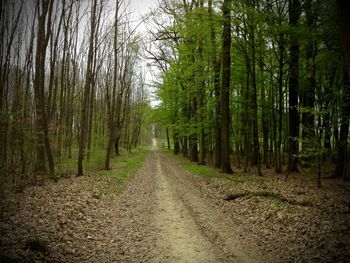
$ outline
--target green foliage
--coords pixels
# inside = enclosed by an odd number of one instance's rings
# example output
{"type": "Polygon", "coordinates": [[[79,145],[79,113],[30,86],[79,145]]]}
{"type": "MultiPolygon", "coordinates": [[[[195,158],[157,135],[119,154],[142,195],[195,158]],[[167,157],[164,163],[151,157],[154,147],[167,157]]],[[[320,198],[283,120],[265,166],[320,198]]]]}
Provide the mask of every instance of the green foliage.
{"type": "Polygon", "coordinates": [[[100,170],[96,172],[96,176],[103,177],[108,177],[112,178],[112,182],[109,180],[102,180],[95,183],[90,190],[92,198],[100,199],[108,202],[112,201],[115,194],[121,192],[128,181],[130,181],[136,173],[139,168],[144,161],[146,156],[148,152],[148,149],[142,149],[136,149],[134,152],[122,151],[120,156],[111,159],[111,169],[107,171],[108,170],[100,170]]]}
{"type": "Polygon", "coordinates": [[[102,176],[109,176],[117,179],[124,182],[132,179],[135,174],[135,173],[144,161],[148,151],[147,149],[138,149],[134,152],[129,153],[129,152],[122,153],[122,155],[118,157],[111,160],[111,170],[107,171],[103,170],[98,172],[97,175],[102,176]]]}
{"type": "Polygon", "coordinates": [[[195,164],[191,163],[183,163],[182,166],[184,169],[194,174],[196,174],[208,179],[216,177],[218,177],[218,172],[216,169],[209,167],[195,164]]]}
{"type": "MultiPolygon", "coordinates": [[[[344,56],[341,49],[337,28],[334,2],[324,1],[306,1],[300,5],[300,17],[296,23],[290,21],[293,10],[289,8],[289,1],[253,1],[237,0],[230,3],[232,32],[231,57],[230,110],[231,117],[230,138],[230,147],[234,155],[240,154],[240,159],[256,165],[260,159],[268,167],[277,163],[276,172],[281,172],[283,155],[288,151],[305,165],[318,165],[321,156],[334,154],[339,136],[339,129],[344,103],[344,56]],[[298,60],[298,76],[297,105],[289,105],[289,93],[295,85],[290,82],[292,56],[298,60]],[[289,116],[291,109],[297,109],[297,118],[307,127],[297,126],[304,131],[291,138],[290,134],[294,124],[289,116]],[[299,145],[300,151],[298,155],[288,146],[291,142],[299,145]],[[291,51],[293,38],[297,39],[298,55],[291,51]],[[327,134],[327,150],[324,149],[327,134]],[[305,128],[310,128],[309,134],[305,128]],[[261,153],[261,158],[256,157],[261,153]]],[[[206,150],[212,154],[215,149],[215,140],[216,126],[220,121],[216,108],[222,98],[215,91],[217,80],[221,81],[222,65],[215,68],[216,62],[221,63],[223,18],[221,11],[222,1],[213,1],[212,15],[207,1],[202,8],[199,1],[192,5],[175,1],[168,4],[169,10],[175,9],[165,15],[173,22],[158,28],[160,34],[165,31],[176,32],[177,39],[168,38],[164,41],[157,39],[160,50],[172,51],[165,57],[170,58],[157,87],[157,95],[161,103],[155,114],[157,122],[178,135],[180,142],[184,143],[197,136],[197,145],[201,146],[198,138],[204,133],[206,150]],[[200,94],[204,94],[204,105],[199,107],[200,94]]],[[[197,172],[195,166],[186,168],[197,172]]],[[[199,169],[197,173],[206,173],[199,169]]],[[[242,181],[250,180],[242,177],[242,181]]]]}
{"type": "MultiPolygon", "coordinates": [[[[84,160],[85,173],[89,173],[94,171],[103,169],[105,160],[106,152],[106,150],[102,148],[95,148],[91,150],[89,161],[86,157],[84,160]]],[[[77,163],[78,149],[76,148],[72,150],[72,158],[68,159],[69,158],[64,158],[61,163],[57,164],[57,168],[58,174],[72,173],[76,173],[75,172],[77,168],[77,163]]]]}

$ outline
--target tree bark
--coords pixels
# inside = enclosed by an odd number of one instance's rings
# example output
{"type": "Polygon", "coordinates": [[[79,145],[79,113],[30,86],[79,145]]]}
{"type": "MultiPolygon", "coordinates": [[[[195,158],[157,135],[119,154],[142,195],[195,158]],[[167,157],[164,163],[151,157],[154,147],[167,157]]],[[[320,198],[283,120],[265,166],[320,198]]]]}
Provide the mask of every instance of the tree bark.
{"type": "Polygon", "coordinates": [[[86,75],[84,87],[84,92],[82,100],[81,111],[80,128],[79,135],[79,141],[78,164],[78,176],[83,176],[83,167],[84,151],[86,140],[87,126],[88,118],[87,109],[90,92],[91,87],[93,80],[93,74],[92,70],[93,65],[94,45],[94,39],[96,27],[96,18],[97,0],[93,0],[91,11],[90,37],[89,42],[88,57],[86,75]]]}
{"type": "Polygon", "coordinates": [[[230,114],[230,110],[229,99],[230,95],[231,57],[231,20],[230,16],[231,4],[231,0],[224,0],[222,7],[223,19],[222,48],[222,73],[221,94],[220,98],[221,108],[221,160],[220,167],[221,171],[228,174],[233,173],[230,162],[230,141],[229,132],[230,114]]]}
{"type": "MultiPolygon", "coordinates": [[[[306,51],[306,64],[308,76],[307,79],[307,86],[303,87],[301,96],[302,116],[302,123],[303,143],[302,141],[303,148],[307,148],[314,147],[314,139],[315,135],[314,126],[314,115],[313,111],[315,102],[315,88],[316,84],[315,75],[316,74],[315,59],[316,53],[314,41],[312,38],[307,40],[306,51]]],[[[312,0],[308,0],[304,2],[306,17],[306,24],[308,28],[309,33],[311,37],[314,29],[315,20],[313,12],[312,4],[312,0]]]]}
{"type": "Polygon", "coordinates": [[[288,171],[298,171],[297,162],[298,147],[299,127],[298,99],[299,75],[299,46],[298,37],[295,31],[297,27],[299,22],[300,10],[300,0],[289,0],[289,24],[291,28],[292,32],[290,34],[290,53],[289,70],[290,74],[289,79],[289,127],[288,142],[289,146],[288,153],[288,171]]]}
{"type": "Polygon", "coordinates": [[[46,114],[45,99],[45,68],[46,50],[51,33],[51,20],[52,6],[53,2],[49,0],[44,1],[38,1],[38,8],[39,12],[38,19],[37,44],[34,81],[35,97],[37,120],[37,124],[40,131],[38,131],[37,160],[37,164],[36,169],[40,171],[46,170],[43,162],[44,158],[44,153],[46,152],[48,162],[50,178],[55,179],[53,155],[52,155],[49,137],[48,122],[46,114]],[[47,32],[45,28],[47,25],[47,32]]]}
{"type": "Polygon", "coordinates": [[[336,164],[335,177],[340,177],[347,178],[348,176],[347,166],[348,156],[348,133],[349,129],[350,109],[350,84],[349,77],[346,70],[344,70],[344,81],[343,96],[343,100],[341,106],[341,115],[340,132],[339,141],[337,147],[337,157],[336,164]]]}
{"type": "Polygon", "coordinates": [[[180,150],[179,137],[178,133],[176,129],[173,129],[173,133],[174,147],[174,154],[177,155],[179,154],[180,150]]]}
{"type": "Polygon", "coordinates": [[[350,75],[350,26],[349,28],[350,22],[350,15],[349,17],[350,9],[350,1],[346,0],[337,0],[336,2],[337,20],[338,28],[340,33],[341,43],[344,51],[346,64],[347,68],[347,73],[349,77],[350,75]]]}
{"type": "Polygon", "coordinates": [[[218,58],[216,46],[217,46],[216,41],[216,36],[214,26],[213,13],[212,0],[208,0],[208,9],[210,24],[210,31],[211,53],[212,51],[211,57],[211,61],[213,73],[214,93],[215,99],[216,97],[214,115],[215,113],[215,123],[214,134],[215,138],[214,149],[214,167],[220,168],[221,158],[221,123],[220,112],[221,108],[220,103],[220,61],[218,58]]]}

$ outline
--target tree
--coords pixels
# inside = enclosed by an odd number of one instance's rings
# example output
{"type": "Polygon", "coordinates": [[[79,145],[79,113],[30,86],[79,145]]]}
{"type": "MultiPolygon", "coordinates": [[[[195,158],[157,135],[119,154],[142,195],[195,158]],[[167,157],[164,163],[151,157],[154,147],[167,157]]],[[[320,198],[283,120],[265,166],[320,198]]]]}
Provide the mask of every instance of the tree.
{"type": "Polygon", "coordinates": [[[344,73],[344,78],[343,101],[341,109],[341,121],[340,134],[337,157],[337,162],[335,174],[336,177],[347,177],[347,159],[348,161],[347,146],[349,125],[350,113],[350,83],[349,79],[350,73],[350,31],[349,27],[350,19],[348,13],[350,10],[350,6],[348,1],[341,0],[337,0],[336,4],[337,16],[337,21],[340,34],[341,43],[344,51],[346,64],[346,73],[344,73]]]}
{"type": "Polygon", "coordinates": [[[46,50],[51,33],[51,17],[53,5],[53,0],[45,0],[43,1],[38,1],[37,5],[38,13],[38,25],[35,62],[35,75],[34,79],[35,97],[37,120],[37,126],[41,129],[36,133],[38,134],[37,153],[37,171],[39,172],[45,170],[43,166],[44,152],[46,152],[49,169],[49,174],[51,178],[55,178],[54,163],[49,138],[48,121],[46,112],[45,85],[45,68],[46,50]]]}
{"type": "Polygon", "coordinates": [[[93,80],[93,63],[95,39],[96,30],[97,22],[97,0],[93,0],[93,3],[91,7],[91,17],[90,32],[88,53],[88,57],[86,69],[86,74],[84,88],[84,92],[82,100],[81,111],[80,127],[79,134],[79,144],[78,165],[78,176],[83,176],[83,166],[84,150],[86,142],[87,128],[88,117],[87,110],[91,87],[93,80]]]}
{"type": "Polygon", "coordinates": [[[300,4],[299,0],[289,0],[289,14],[290,36],[290,45],[289,70],[290,74],[289,79],[289,136],[288,140],[289,144],[288,155],[288,171],[298,171],[296,154],[298,153],[299,122],[298,103],[299,74],[299,46],[297,33],[297,29],[299,21],[300,13],[300,4]]]}
{"type": "Polygon", "coordinates": [[[222,47],[222,78],[220,103],[221,107],[221,154],[220,169],[225,173],[233,173],[231,166],[230,161],[230,142],[229,129],[230,117],[229,100],[230,84],[231,62],[231,24],[230,20],[231,0],[224,0],[222,7],[223,18],[222,47]]]}

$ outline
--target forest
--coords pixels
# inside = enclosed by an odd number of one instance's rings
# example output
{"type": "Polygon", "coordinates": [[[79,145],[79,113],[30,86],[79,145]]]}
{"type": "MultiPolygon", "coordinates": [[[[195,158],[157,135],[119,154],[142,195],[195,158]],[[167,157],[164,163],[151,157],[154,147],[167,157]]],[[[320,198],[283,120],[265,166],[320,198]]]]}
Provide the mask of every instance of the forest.
{"type": "Polygon", "coordinates": [[[114,14],[110,13],[111,3],[97,0],[90,3],[70,0],[64,1],[2,1],[0,13],[1,21],[1,90],[0,107],[1,111],[0,146],[1,171],[13,177],[13,182],[20,187],[29,178],[22,178],[29,176],[35,181],[47,178],[56,179],[72,158],[76,161],[77,175],[83,175],[83,159],[89,160],[92,151],[105,151],[105,169],[109,169],[110,158],[119,151],[120,146],[129,149],[137,147],[139,140],[148,131],[141,131],[143,114],[148,105],[144,83],[144,74],[140,67],[140,58],[141,38],[130,24],[130,19],[125,8],[120,6],[123,1],[117,1],[114,14]]]}
{"type": "Polygon", "coordinates": [[[350,258],[350,158],[349,154],[350,86],[350,2],[344,0],[31,0],[2,0],[0,4],[0,262],[347,262],[350,258]]]}
{"type": "Polygon", "coordinates": [[[346,14],[347,6],[335,5],[335,1],[265,1],[249,0],[245,1],[224,1],[221,6],[212,1],[190,1],[180,5],[160,5],[161,16],[154,19],[153,41],[157,43],[157,48],[148,52],[163,77],[158,85],[158,95],[162,103],[159,110],[172,142],[175,155],[181,153],[192,161],[202,164],[208,163],[227,173],[232,173],[234,165],[245,170],[254,165],[258,175],[262,175],[261,167],[274,168],[276,173],[298,171],[298,165],[313,166],[318,171],[327,159],[336,164],[332,176],[345,178],[349,177],[349,164],[347,155],[350,112],[349,68],[346,54],[349,50],[349,21],[346,14]]]}

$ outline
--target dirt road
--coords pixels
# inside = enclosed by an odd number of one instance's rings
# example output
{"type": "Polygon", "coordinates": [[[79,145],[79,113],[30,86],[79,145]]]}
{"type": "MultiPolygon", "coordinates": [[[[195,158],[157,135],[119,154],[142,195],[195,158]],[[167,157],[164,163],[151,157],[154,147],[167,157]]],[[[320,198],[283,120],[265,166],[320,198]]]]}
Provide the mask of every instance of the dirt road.
{"type": "Polygon", "coordinates": [[[272,261],[260,256],[253,242],[241,240],[246,235],[227,213],[196,184],[198,177],[187,172],[172,157],[152,150],[135,176],[121,193],[105,198],[99,196],[94,198],[91,191],[104,179],[109,188],[115,188],[113,178],[90,176],[61,180],[43,187],[36,187],[11,198],[12,205],[0,216],[0,243],[3,249],[0,253],[0,262],[3,254],[11,256],[14,261],[23,262],[19,259],[32,257],[38,262],[193,262],[266,262],[272,261]],[[44,253],[29,251],[24,244],[33,237],[43,240],[47,249],[44,253]]]}
{"type": "MultiPolygon", "coordinates": [[[[154,226],[158,234],[156,251],[157,257],[154,261],[180,262],[255,262],[261,260],[261,257],[253,246],[247,247],[243,246],[239,238],[239,234],[235,230],[235,226],[225,214],[213,204],[211,204],[193,184],[188,173],[183,170],[176,162],[167,156],[156,152],[151,152],[148,162],[153,163],[153,169],[150,171],[155,181],[156,191],[156,207],[154,215],[154,226]]],[[[150,176],[145,173],[144,176],[150,176]]]]}
{"type": "Polygon", "coordinates": [[[67,178],[41,186],[27,187],[23,193],[6,192],[0,199],[0,262],[99,262],[103,263],[116,262],[348,262],[350,257],[349,240],[349,214],[347,209],[349,187],[334,185],[340,182],[328,182],[329,188],[322,189],[322,196],[318,188],[313,189],[313,180],[308,183],[296,177],[287,184],[283,178],[259,178],[252,176],[240,176],[232,177],[232,183],[221,178],[208,180],[183,170],[181,162],[169,155],[152,150],[132,180],[127,182],[123,191],[119,192],[120,182],[111,176],[91,175],[67,178]],[[245,191],[258,192],[266,191],[282,193],[286,199],[260,197],[244,198],[229,202],[224,198],[229,194],[245,191]],[[45,249],[28,249],[28,242],[43,244],[45,249]],[[291,204],[289,200],[314,200],[303,205],[291,204]]]}

